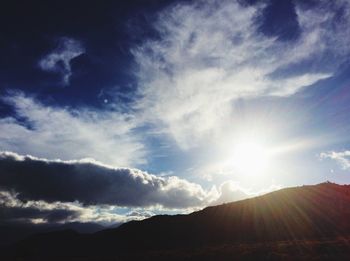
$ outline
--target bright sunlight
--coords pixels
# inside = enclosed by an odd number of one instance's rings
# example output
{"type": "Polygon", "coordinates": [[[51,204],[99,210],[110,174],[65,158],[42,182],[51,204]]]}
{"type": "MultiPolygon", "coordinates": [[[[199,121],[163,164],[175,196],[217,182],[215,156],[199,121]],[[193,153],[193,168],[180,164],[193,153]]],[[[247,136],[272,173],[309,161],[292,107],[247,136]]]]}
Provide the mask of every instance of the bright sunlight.
{"type": "Polygon", "coordinates": [[[270,160],[269,152],[267,148],[257,141],[249,140],[246,141],[242,141],[235,145],[233,151],[231,161],[231,165],[241,173],[249,175],[257,175],[261,174],[265,172],[269,164],[270,160]]]}

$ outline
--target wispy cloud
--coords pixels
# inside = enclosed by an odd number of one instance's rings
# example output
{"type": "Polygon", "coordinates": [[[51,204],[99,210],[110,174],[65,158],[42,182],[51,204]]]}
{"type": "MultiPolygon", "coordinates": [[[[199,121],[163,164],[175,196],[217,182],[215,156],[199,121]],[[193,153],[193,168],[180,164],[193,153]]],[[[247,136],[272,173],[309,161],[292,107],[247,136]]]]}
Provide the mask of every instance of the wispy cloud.
{"type": "Polygon", "coordinates": [[[320,154],[320,158],[323,159],[328,159],[335,160],[341,167],[341,168],[345,170],[350,169],[350,151],[342,151],[338,152],[334,151],[330,151],[328,152],[324,152],[320,154]]]}
{"type": "Polygon", "coordinates": [[[148,40],[133,50],[139,69],[137,76],[139,80],[139,93],[143,99],[136,101],[135,107],[143,110],[145,119],[155,124],[157,128],[173,137],[181,148],[187,149],[217,137],[221,137],[231,119],[236,116],[232,106],[237,99],[267,96],[291,96],[306,86],[312,85],[318,81],[332,76],[339,64],[343,61],[344,54],[349,54],[349,39],[344,32],[349,31],[350,20],[345,16],[341,21],[335,17],[340,7],[347,8],[345,12],[349,12],[349,5],[344,1],[339,1],[339,5],[326,9],[326,1],[314,8],[306,8],[296,5],[298,23],[300,27],[300,37],[291,41],[280,41],[277,37],[264,35],[260,30],[258,19],[265,5],[243,6],[234,1],[199,1],[191,4],[179,4],[163,11],[154,25],[160,36],[157,40],[148,40]],[[309,62],[313,66],[304,66],[309,62]],[[333,26],[332,30],[326,29],[333,26]]]}
{"type": "Polygon", "coordinates": [[[70,78],[72,74],[71,65],[71,60],[84,53],[85,49],[79,41],[70,38],[64,37],[59,40],[58,45],[55,49],[44,57],[39,61],[39,66],[42,70],[47,71],[58,73],[62,74],[62,83],[65,87],[70,84],[70,78]]]}
{"type": "Polygon", "coordinates": [[[5,117],[0,119],[0,149],[5,150],[14,151],[18,153],[31,154],[39,157],[54,158],[58,158],[67,160],[77,158],[86,158],[90,157],[115,166],[132,166],[145,163],[145,149],[138,135],[133,130],[137,125],[135,118],[131,115],[108,111],[102,111],[85,108],[75,109],[64,107],[47,106],[37,101],[35,98],[27,96],[20,92],[13,92],[2,99],[5,102],[12,106],[15,112],[14,116],[5,117]]]}

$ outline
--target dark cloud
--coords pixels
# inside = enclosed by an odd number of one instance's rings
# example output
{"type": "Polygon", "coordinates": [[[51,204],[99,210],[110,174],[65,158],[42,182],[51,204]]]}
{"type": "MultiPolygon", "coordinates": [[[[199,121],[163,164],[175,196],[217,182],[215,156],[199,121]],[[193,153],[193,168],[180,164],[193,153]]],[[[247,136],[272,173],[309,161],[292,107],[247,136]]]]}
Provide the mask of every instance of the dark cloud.
{"type": "Polygon", "coordinates": [[[97,205],[101,204],[125,206],[143,206],[159,205],[171,208],[184,208],[205,205],[208,201],[210,196],[198,185],[176,177],[158,177],[136,169],[120,168],[114,168],[102,165],[96,162],[80,161],[51,161],[43,159],[39,159],[29,156],[21,156],[14,153],[4,152],[0,154],[0,189],[11,191],[15,191],[19,200],[23,201],[34,200],[34,201],[41,200],[48,202],[72,202],[77,201],[86,205],[97,205]]]}
{"type": "Polygon", "coordinates": [[[44,218],[47,222],[51,223],[55,223],[67,220],[67,219],[78,218],[80,213],[78,211],[63,209],[55,209],[57,210],[49,211],[49,212],[44,218]]]}
{"type": "Polygon", "coordinates": [[[11,207],[3,205],[0,208],[0,223],[17,222],[26,223],[32,219],[40,219],[44,222],[51,223],[55,223],[64,222],[79,217],[80,213],[81,212],[68,209],[41,209],[33,207],[11,207]]]}
{"type": "Polygon", "coordinates": [[[84,214],[84,208],[74,207],[60,203],[55,203],[49,204],[42,201],[35,201],[24,202],[18,199],[16,193],[7,191],[0,191],[0,224],[17,223],[64,223],[72,221],[79,220],[79,217],[84,214]]]}

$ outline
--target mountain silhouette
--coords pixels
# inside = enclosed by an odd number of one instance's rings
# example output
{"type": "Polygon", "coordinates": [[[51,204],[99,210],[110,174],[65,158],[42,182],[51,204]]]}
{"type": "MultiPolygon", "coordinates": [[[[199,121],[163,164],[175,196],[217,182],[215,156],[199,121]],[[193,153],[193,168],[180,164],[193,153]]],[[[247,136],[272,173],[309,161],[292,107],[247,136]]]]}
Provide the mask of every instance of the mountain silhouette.
{"type": "Polygon", "coordinates": [[[0,246],[8,245],[28,237],[34,234],[51,232],[70,229],[74,230],[80,233],[93,233],[107,228],[95,223],[89,223],[69,222],[71,223],[59,224],[37,224],[34,226],[30,224],[6,223],[0,225],[0,246]]]}
{"type": "Polygon", "coordinates": [[[91,234],[81,234],[72,230],[38,234],[16,243],[6,250],[8,258],[25,257],[37,260],[48,258],[71,257],[89,257],[88,261],[103,258],[120,258],[116,260],[154,260],[158,259],[176,260],[180,259],[195,260],[232,260],[232,256],[242,259],[252,260],[261,259],[273,260],[294,255],[299,258],[319,258],[345,260],[350,258],[350,185],[339,185],[327,182],[317,185],[304,186],[284,189],[257,197],[207,208],[187,215],[159,215],[140,221],[132,221],[124,224],[117,228],[104,230],[91,234]]]}

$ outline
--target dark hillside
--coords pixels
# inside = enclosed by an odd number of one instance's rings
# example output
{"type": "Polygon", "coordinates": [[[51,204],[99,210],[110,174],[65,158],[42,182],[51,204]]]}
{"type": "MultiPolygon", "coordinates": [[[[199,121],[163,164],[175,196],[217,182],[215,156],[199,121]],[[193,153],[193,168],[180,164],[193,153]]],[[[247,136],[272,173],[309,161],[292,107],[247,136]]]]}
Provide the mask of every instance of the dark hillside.
{"type": "Polygon", "coordinates": [[[167,253],[169,258],[180,253],[197,253],[198,258],[203,259],[203,252],[222,255],[226,253],[241,253],[243,249],[259,253],[263,253],[271,251],[275,253],[289,253],[291,249],[305,249],[314,253],[327,250],[331,254],[342,255],[350,252],[348,244],[350,233],[350,186],[324,183],[313,186],[306,186],[284,189],[254,198],[207,208],[189,215],[163,216],[155,216],[146,220],[129,222],[115,229],[104,230],[90,235],[84,235],[70,231],[37,235],[14,245],[10,252],[20,256],[61,256],[118,257],[129,258],[131,253],[135,256],[147,254],[156,257],[167,253]],[[302,245],[309,244],[309,247],[300,248],[299,243],[303,241],[302,245]],[[329,246],[330,242],[334,244],[329,246]]]}

